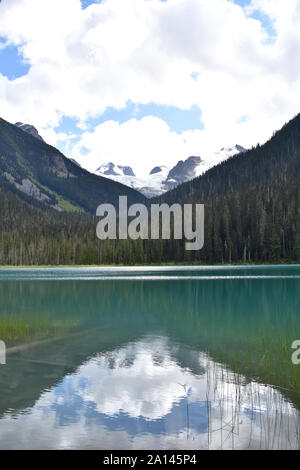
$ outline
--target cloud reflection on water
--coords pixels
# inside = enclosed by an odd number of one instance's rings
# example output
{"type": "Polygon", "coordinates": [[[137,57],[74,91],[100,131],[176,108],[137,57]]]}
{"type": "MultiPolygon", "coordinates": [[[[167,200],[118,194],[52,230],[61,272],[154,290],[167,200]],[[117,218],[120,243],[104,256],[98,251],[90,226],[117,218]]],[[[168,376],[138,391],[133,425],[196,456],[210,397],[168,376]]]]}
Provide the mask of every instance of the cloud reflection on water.
{"type": "Polygon", "coordinates": [[[185,366],[176,359],[179,346],[162,337],[146,337],[109,352],[97,355],[87,360],[72,374],[66,375],[60,383],[42,394],[33,407],[17,413],[8,412],[0,421],[0,448],[54,448],[65,449],[76,448],[121,449],[158,448],[162,449],[251,448],[297,448],[296,431],[298,424],[298,414],[276,389],[248,381],[243,377],[233,373],[220,364],[216,364],[206,354],[187,349],[179,353],[185,357],[185,366]]]}

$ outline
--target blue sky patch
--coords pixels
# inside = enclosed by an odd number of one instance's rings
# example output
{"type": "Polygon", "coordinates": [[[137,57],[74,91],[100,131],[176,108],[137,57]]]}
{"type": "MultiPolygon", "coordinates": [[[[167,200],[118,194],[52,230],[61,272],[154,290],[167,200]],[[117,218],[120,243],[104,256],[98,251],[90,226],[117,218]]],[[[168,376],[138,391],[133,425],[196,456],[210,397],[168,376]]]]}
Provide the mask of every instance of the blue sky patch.
{"type": "Polygon", "coordinates": [[[111,120],[116,121],[121,124],[131,119],[135,119],[140,120],[147,116],[152,116],[157,117],[165,121],[169,125],[170,130],[179,134],[186,130],[204,129],[204,125],[201,119],[201,109],[196,105],[187,110],[183,110],[179,108],[171,106],[159,105],[154,103],[144,104],[138,104],[129,102],[125,108],[118,110],[114,108],[109,108],[99,117],[88,120],[88,127],[94,127],[106,121],[111,120]]]}
{"type": "Polygon", "coordinates": [[[245,7],[249,5],[251,2],[251,0],[233,0],[233,3],[235,3],[241,6],[241,7],[245,7]]]}
{"type": "Polygon", "coordinates": [[[20,77],[25,75],[29,72],[30,66],[29,64],[25,63],[16,46],[9,45],[5,45],[5,40],[0,38],[0,73],[5,76],[10,80],[13,80],[20,77]]]}
{"type": "MultiPolygon", "coordinates": [[[[150,116],[158,117],[166,122],[169,126],[170,130],[179,134],[186,130],[200,130],[204,129],[204,125],[201,119],[201,109],[197,106],[193,106],[187,110],[182,110],[176,107],[159,105],[153,103],[141,105],[129,102],[126,107],[120,110],[110,107],[100,116],[96,118],[90,118],[87,122],[88,130],[92,132],[97,126],[111,120],[122,124],[131,119],[135,119],[140,120],[145,117],[150,116]]],[[[63,117],[59,125],[54,129],[57,133],[61,132],[71,135],[73,134],[79,137],[72,142],[75,143],[85,131],[79,128],[77,119],[69,117],[63,117]]],[[[58,147],[63,152],[67,152],[67,148],[63,142],[59,142],[58,147]]]]}
{"type": "Polygon", "coordinates": [[[237,123],[239,124],[243,123],[248,122],[250,118],[248,117],[250,116],[243,115],[245,116],[241,116],[238,120],[237,123]]]}
{"type": "Polygon", "coordinates": [[[265,42],[269,43],[273,42],[276,38],[276,32],[273,25],[272,21],[270,17],[258,10],[256,10],[250,16],[255,19],[257,19],[262,25],[262,26],[268,34],[268,40],[265,42]]]}
{"type": "MultiPolygon", "coordinates": [[[[265,42],[269,43],[274,41],[276,37],[276,32],[273,26],[272,20],[271,20],[269,16],[265,14],[258,10],[256,10],[249,16],[259,21],[268,34],[268,40],[265,42]]],[[[251,4],[251,0],[233,0],[234,3],[241,6],[243,8],[248,6],[251,4]]]]}
{"type": "Polygon", "coordinates": [[[78,121],[77,119],[65,116],[63,116],[60,121],[60,125],[54,128],[55,132],[62,132],[70,135],[71,134],[78,134],[76,135],[83,133],[83,132],[78,126],[77,128],[78,121]]]}
{"type": "Polygon", "coordinates": [[[101,3],[101,0],[81,0],[82,8],[84,9],[91,5],[91,4],[100,3],[101,3]]]}

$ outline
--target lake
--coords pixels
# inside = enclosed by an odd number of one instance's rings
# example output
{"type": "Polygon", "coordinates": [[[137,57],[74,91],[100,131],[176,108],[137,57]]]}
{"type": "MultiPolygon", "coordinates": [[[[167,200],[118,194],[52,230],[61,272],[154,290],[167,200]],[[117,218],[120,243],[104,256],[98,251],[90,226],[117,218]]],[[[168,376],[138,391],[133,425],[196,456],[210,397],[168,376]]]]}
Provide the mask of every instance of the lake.
{"type": "Polygon", "coordinates": [[[300,449],[300,366],[292,363],[292,342],[300,338],[300,266],[283,266],[106,268],[66,268],[0,269],[0,339],[6,343],[6,364],[0,366],[0,449],[300,449]]]}

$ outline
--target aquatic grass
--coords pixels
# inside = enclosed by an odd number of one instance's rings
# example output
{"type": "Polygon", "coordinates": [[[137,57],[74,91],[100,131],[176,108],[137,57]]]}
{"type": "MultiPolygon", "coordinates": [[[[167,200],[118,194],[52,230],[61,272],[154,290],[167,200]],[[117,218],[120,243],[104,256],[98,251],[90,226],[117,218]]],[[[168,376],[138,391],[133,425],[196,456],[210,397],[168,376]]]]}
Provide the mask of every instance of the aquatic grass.
{"type": "Polygon", "coordinates": [[[291,359],[293,351],[291,345],[295,338],[300,338],[300,334],[296,328],[294,334],[283,332],[281,334],[274,328],[269,328],[267,332],[262,330],[258,332],[257,338],[242,342],[223,343],[222,346],[216,345],[209,348],[209,354],[217,361],[227,365],[235,373],[247,376],[248,380],[253,380],[276,387],[290,401],[300,410],[300,367],[293,364],[291,359]]]}
{"type": "MultiPolygon", "coordinates": [[[[218,403],[220,425],[222,429],[212,429],[208,418],[208,441],[213,442],[214,434],[219,432],[219,444],[218,448],[222,449],[230,438],[232,443],[230,448],[234,449],[235,436],[240,436],[240,426],[243,422],[242,413],[243,403],[248,401],[251,424],[248,439],[248,448],[271,449],[300,449],[300,367],[295,366],[291,360],[292,348],[291,350],[292,337],[283,332],[280,336],[272,327],[266,332],[260,331],[256,340],[242,344],[237,349],[237,344],[225,344],[221,350],[217,347],[210,348],[207,352],[208,356],[213,359],[213,371],[208,374],[209,389],[214,391],[213,402],[218,403]],[[232,417],[230,421],[224,419],[225,410],[228,405],[224,396],[224,387],[234,385],[234,392],[231,396],[232,404],[232,417]],[[218,368],[222,370],[221,377],[218,368]],[[259,438],[257,434],[257,427],[259,431],[259,438]]],[[[295,329],[295,337],[299,337],[295,329]]]]}
{"type": "Polygon", "coordinates": [[[299,435],[300,431],[299,425],[300,421],[299,411],[286,399],[282,393],[275,388],[263,385],[258,382],[249,380],[249,378],[234,371],[220,363],[211,360],[211,356],[206,355],[206,377],[207,385],[206,389],[207,413],[207,449],[235,449],[236,445],[241,448],[273,450],[271,449],[300,449],[299,435]],[[246,407],[248,419],[244,416],[246,407]]]}
{"type": "Polygon", "coordinates": [[[27,341],[39,338],[44,338],[56,335],[74,328],[78,326],[78,321],[75,320],[69,321],[65,319],[60,322],[44,316],[39,317],[37,316],[30,316],[26,315],[24,316],[13,314],[0,314],[0,338],[8,344],[15,343],[19,341],[27,341]]]}

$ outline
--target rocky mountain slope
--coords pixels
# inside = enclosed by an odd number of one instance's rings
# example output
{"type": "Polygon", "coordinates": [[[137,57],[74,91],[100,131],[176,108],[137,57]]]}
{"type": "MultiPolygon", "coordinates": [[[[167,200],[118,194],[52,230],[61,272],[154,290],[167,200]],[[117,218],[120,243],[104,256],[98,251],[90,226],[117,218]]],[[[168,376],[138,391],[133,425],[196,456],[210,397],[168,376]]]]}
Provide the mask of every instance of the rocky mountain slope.
{"type": "Polygon", "coordinates": [[[77,211],[94,213],[99,204],[104,203],[118,204],[119,195],[127,195],[130,202],[144,201],[143,196],[138,192],[119,183],[97,175],[89,173],[72,160],[67,158],[55,148],[45,143],[33,126],[20,124],[13,125],[0,118],[0,187],[15,194],[21,199],[35,206],[52,208],[58,211],[77,211]]]}
{"type": "Polygon", "coordinates": [[[15,125],[25,132],[29,133],[30,134],[38,139],[43,142],[44,142],[44,140],[40,135],[37,129],[33,126],[29,124],[25,124],[21,122],[19,122],[15,123],[15,125]]]}
{"type": "MultiPolygon", "coordinates": [[[[140,193],[111,180],[87,173],[62,155],[58,151],[16,127],[0,120],[0,265],[68,265],[121,264],[126,265],[177,262],[208,264],[233,263],[300,263],[300,114],[272,136],[269,142],[220,163],[194,179],[186,182],[152,200],[153,203],[205,203],[205,242],[202,251],[186,252],[184,240],[107,240],[100,242],[96,236],[96,220],[93,207],[100,199],[113,201],[127,190],[132,201],[141,200],[148,202],[140,193]],[[53,210],[54,205],[66,210],[53,210]]],[[[159,179],[163,169],[159,167],[153,169],[150,176],[159,179]]],[[[198,164],[197,159],[188,164],[198,164]]],[[[171,170],[166,170],[165,180],[171,170]]]]}

